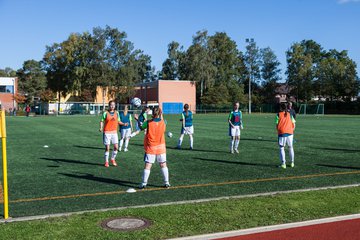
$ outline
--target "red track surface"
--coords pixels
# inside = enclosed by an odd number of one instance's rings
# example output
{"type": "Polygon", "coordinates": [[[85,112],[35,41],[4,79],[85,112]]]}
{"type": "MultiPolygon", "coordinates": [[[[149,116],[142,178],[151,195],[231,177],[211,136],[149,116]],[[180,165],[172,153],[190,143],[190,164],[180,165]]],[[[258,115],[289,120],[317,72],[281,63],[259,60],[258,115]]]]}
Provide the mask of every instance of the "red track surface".
{"type": "Polygon", "coordinates": [[[235,240],[360,240],[360,219],[355,219],[353,220],[348,220],[340,221],[329,223],[318,224],[309,226],[301,227],[297,227],[288,229],[265,232],[239,236],[226,238],[222,238],[220,239],[235,240]]]}

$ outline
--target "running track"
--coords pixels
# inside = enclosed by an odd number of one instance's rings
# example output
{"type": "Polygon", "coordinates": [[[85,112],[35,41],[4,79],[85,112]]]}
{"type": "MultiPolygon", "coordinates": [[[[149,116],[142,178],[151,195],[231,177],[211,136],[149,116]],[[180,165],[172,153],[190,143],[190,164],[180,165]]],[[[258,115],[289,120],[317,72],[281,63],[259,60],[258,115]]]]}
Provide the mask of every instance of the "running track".
{"type": "Polygon", "coordinates": [[[360,219],[354,219],[352,220],[347,220],[329,223],[318,224],[309,226],[291,228],[289,229],[278,230],[266,232],[252,234],[232,237],[226,238],[219,238],[222,240],[281,240],[360,240],[360,219]]]}

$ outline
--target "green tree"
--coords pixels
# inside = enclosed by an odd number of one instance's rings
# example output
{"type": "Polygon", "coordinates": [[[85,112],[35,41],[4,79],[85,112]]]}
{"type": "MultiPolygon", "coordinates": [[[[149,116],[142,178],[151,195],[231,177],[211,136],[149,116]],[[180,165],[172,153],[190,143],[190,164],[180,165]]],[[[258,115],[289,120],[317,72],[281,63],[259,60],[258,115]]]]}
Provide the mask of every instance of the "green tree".
{"type": "Polygon", "coordinates": [[[216,69],[215,79],[215,83],[219,84],[223,82],[227,82],[233,80],[239,82],[242,76],[244,68],[244,63],[242,57],[242,55],[239,51],[235,42],[224,32],[218,32],[214,35],[209,37],[209,43],[208,41],[209,49],[214,65],[216,69]]]}
{"type": "Polygon", "coordinates": [[[313,62],[312,58],[310,54],[305,54],[305,50],[303,46],[298,43],[294,43],[286,53],[287,61],[287,72],[286,70],[287,78],[287,84],[289,85],[291,94],[295,96],[297,100],[301,100],[306,101],[310,100],[313,95],[313,90],[312,86],[314,77],[313,62]]]}
{"type": "Polygon", "coordinates": [[[162,77],[163,79],[172,80],[179,80],[183,78],[180,74],[180,62],[181,62],[184,55],[183,51],[183,47],[177,42],[173,41],[168,45],[168,57],[164,62],[162,65],[162,77]]]}
{"type": "Polygon", "coordinates": [[[348,57],[347,51],[343,51],[339,52],[336,50],[331,50],[326,53],[320,62],[318,66],[317,72],[318,78],[315,84],[315,88],[319,96],[330,98],[330,100],[337,99],[348,99],[348,100],[352,97],[357,96],[359,92],[359,82],[357,76],[356,68],[356,64],[353,60],[348,57]]]}
{"type": "Polygon", "coordinates": [[[275,92],[278,85],[278,81],[281,80],[280,73],[281,71],[279,67],[280,63],[277,58],[275,54],[270,47],[266,47],[268,48],[261,49],[261,57],[262,61],[261,66],[261,76],[264,83],[261,92],[261,97],[262,95],[264,101],[268,103],[272,103],[274,100],[275,92]]]}
{"type": "Polygon", "coordinates": [[[185,79],[195,81],[197,89],[197,99],[201,101],[202,97],[207,90],[207,89],[212,87],[215,82],[216,67],[213,64],[213,59],[209,49],[208,42],[209,38],[206,31],[198,31],[194,37],[193,35],[193,42],[186,52],[185,59],[185,64],[182,65],[181,71],[183,76],[185,76],[185,79]]]}
{"type": "Polygon", "coordinates": [[[44,91],[47,86],[47,83],[45,75],[46,74],[43,70],[40,62],[33,60],[28,60],[23,63],[23,67],[17,71],[17,75],[19,79],[18,85],[19,89],[19,91],[23,93],[27,98],[27,102],[32,102],[34,97],[39,97],[42,91],[44,91]]]}
{"type": "Polygon", "coordinates": [[[16,77],[16,71],[9,67],[4,68],[6,69],[0,69],[0,77],[16,77]]]}

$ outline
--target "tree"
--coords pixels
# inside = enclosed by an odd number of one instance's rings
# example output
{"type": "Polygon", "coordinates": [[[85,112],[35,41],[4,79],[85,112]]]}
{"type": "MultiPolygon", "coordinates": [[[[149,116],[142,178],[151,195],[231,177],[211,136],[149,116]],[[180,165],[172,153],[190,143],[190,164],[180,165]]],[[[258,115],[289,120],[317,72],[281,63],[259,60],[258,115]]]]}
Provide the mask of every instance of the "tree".
{"type": "Polygon", "coordinates": [[[164,62],[162,65],[162,77],[163,79],[174,80],[179,80],[183,77],[181,77],[179,67],[180,69],[180,63],[181,59],[183,56],[183,48],[178,42],[172,41],[168,46],[168,57],[164,62]]]}
{"type": "Polygon", "coordinates": [[[32,102],[34,97],[39,96],[42,91],[47,87],[47,83],[45,75],[45,73],[42,69],[41,63],[37,61],[33,60],[28,60],[23,63],[23,67],[17,71],[17,75],[19,78],[19,84],[18,82],[19,91],[23,93],[27,96],[27,100],[28,102],[32,102]]]}
{"type": "Polygon", "coordinates": [[[350,98],[358,95],[359,89],[359,82],[357,78],[356,67],[356,63],[348,57],[347,51],[343,51],[339,52],[336,50],[331,50],[326,53],[320,62],[318,66],[317,72],[318,78],[315,84],[318,96],[321,96],[330,98],[330,100],[343,98],[344,99],[350,99],[350,98]]]}
{"type": "Polygon", "coordinates": [[[92,34],[86,32],[81,34],[77,33],[70,35],[67,40],[47,47],[44,57],[44,66],[46,70],[50,89],[56,92],[61,92],[64,96],[68,93],[77,93],[81,95],[83,91],[91,92],[94,99],[97,87],[108,88],[110,92],[114,94],[116,98],[125,101],[132,92],[130,90],[136,83],[141,82],[145,79],[147,73],[151,67],[151,58],[140,50],[134,49],[133,43],[127,40],[127,34],[107,25],[104,29],[99,27],[93,29],[92,34]]]}
{"type": "Polygon", "coordinates": [[[228,88],[225,83],[219,83],[221,84],[217,84],[213,87],[208,90],[207,94],[202,97],[201,101],[203,104],[222,105],[229,105],[231,102],[230,96],[228,88]]]}
{"type": "Polygon", "coordinates": [[[279,69],[280,63],[277,58],[275,54],[270,47],[266,47],[268,48],[261,49],[260,54],[261,52],[261,57],[262,61],[261,66],[261,76],[264,82],[263,87],[263,89],[261,90],[263,98],[265,102],[269,103],[273,102],[275,94],[276,89],[278,85],[277,81],[281,80],[280,74],[281,70],[279,69]]]}
{"type": "Polygon", "coordinates": [[[191,80],[196,82],[197,92],[197,97],[200,101],[207,89],[212,87],[215,81],[216,68],[213,64],[213,59],[209,49],[208,42],[209,38],[206,31],[198,31],[194,37],[193,35],[193,42],[186,52],[185,59],[185,64],[181,66],[180,70],[182,75],[185,76],[185,79],[191,80]]]}
{"type": "Polygon", "coordinates": [[[0,69],[0,77],[16,77],[16,71],[9,67],[4,68],[6,69],[0,69]]]}
{"type": "Polygon", "coordinates": [[[286,74],[288,75],[287,82],[291,90],[290,91],[292,95],[295,95],[297,100],[302,100],[306,101],[310,100],[313,95],[313,88],[312,88],[314,73],[313,66],[313,62],[312,58],[310,54],[305,54],[305,50],[303,46],[298,43],[294,43],[286,53],[287,61],[287,69],[286,74]]]}
{"type": "Polygon", "coordinates": [[[209,44],[209,50],[212,57],[213,63],[216,69],[215,79],[215,83],[227,82],[233,80],[239,82],[243,73],[241,72],[243,64],[241,56],[243,55],[238,51],[236,43],[224,32],[217,32],[214,36],[210,36],[208,46],[209,44]]]}

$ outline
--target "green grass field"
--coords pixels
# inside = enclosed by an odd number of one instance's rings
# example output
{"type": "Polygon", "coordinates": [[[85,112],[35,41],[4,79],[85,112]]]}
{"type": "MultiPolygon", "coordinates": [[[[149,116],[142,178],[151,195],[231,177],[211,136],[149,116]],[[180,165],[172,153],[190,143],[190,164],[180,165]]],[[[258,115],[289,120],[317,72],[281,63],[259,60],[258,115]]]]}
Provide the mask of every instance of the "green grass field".
{"type": "Polygon", "coordinates": [[[287,190],[360,183],[360,137],[359,132],[360,116],[330,116],[318,117],[314,116],[298,117],[295,138],[295,168],[282,169],[276,168],[279,162],[277,140],[273,115],[245,115],[239,155],[231,155],[228,150],[229,142],[226,114],[212,115],[195,115],[195,151],[187,150],[189,142],[185,137],[182,151],[175,148],[180,127],[178,116],[166,116],[168,123],[168,129],[174,133],[174,137],[167,140],[167,153],[172,189],[162,189],[162,177],[158,166],[154,166],[149,181],[149,186],[147,190],[131,194],[124,192],[129,188],[136,188],[140,182],[143,165],[143,157],[142,136],[137,136],[130,141],[129,152],[121,152],[117,158],[119,167],[103,168],[103,154],[102,135],[98,131],[99,117],[85,116],[57,117],[7,118],[10,216],[14,217],[136,205],[218,197],[287,190]]]}

